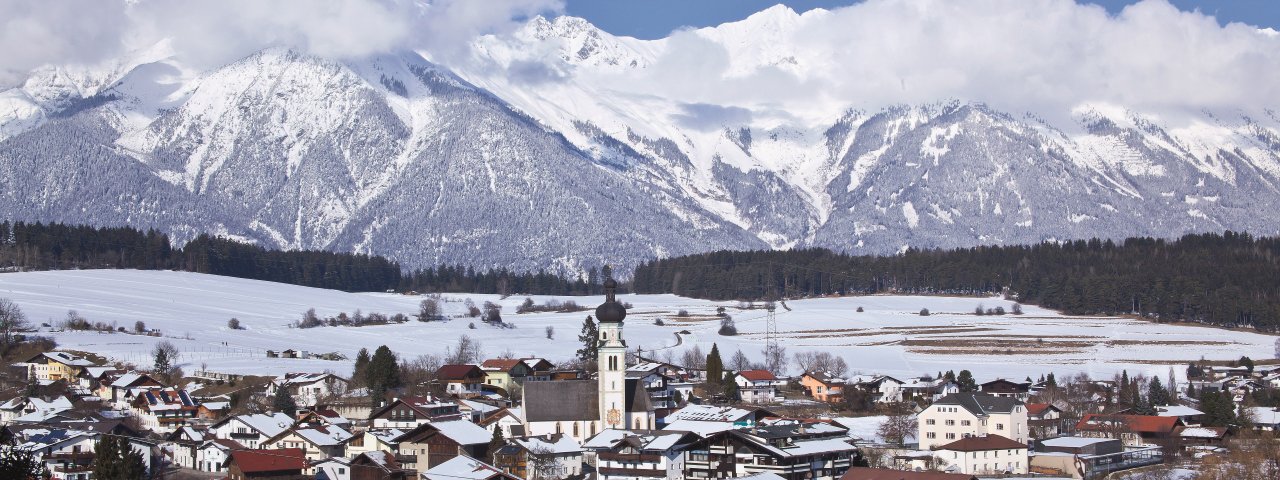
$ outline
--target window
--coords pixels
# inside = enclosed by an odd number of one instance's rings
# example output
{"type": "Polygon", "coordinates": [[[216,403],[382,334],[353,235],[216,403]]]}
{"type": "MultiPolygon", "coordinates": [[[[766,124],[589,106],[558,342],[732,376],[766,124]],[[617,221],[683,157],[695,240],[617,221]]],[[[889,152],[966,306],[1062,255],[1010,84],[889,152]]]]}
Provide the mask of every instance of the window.
{"type": "Polygon", "coordinates": [[[996,429],[998,430],[1002,430],[1004,429],[1004,425],[1001,423],[997,423],[996,425],[996,429]]]}
{"type": "Polygon", "coordinates": [[[949,439],[954,439],[956,438],[956,434],[954,433],[946,433],[946,438],[949,439]]]}
{"type": "Polygon", "coordinates": [[[573,436],[576,437],[580,436],[579,425],[576,421],[573,425],[573,436]]]}
{"type": "Polygon", "coordinates": [[[931,439],[935,439],[936,437],[936,433],[934,432],[927,432],[926,434],[926,438],[931,439]]]}
{"type": "Polygon", "coordinates": [[[961,423],[962,426],[969,426],[971,425],[971,421],[969,420],[962,420],[961,423]]]}
{"type": "Polygon", "coordinates": [[[951,420],[949,419],[945,421],[945,424],[948,426],[954,426],[955,424],[955,420],[951,420]]]}
{"type": "Polygon", "coordinates": [[[934,425],[936,424],[936,420],[934,419],[927,419],[926,421],[926,425],[934,425]]]}

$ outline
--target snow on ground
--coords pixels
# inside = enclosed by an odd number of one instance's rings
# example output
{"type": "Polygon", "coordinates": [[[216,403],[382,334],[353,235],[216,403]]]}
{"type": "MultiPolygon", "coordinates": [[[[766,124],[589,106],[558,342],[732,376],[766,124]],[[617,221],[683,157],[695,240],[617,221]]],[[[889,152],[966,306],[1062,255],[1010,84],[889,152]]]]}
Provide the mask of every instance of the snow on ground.
{"type": "MultiPolygon", "coordinates": [[[[323,317],[345,312],[414,313],[423,297],[381,293],[352,293],[184,272],[112,270],[0,273],[0,296],[16,301],[33,323],[55,325],[72,309],[93,322],[113,323],[131,330],[136,320],[160,331],[183,352],[180,360],[188,373],[206,362],[210,370],[249,374],[278,374],[294,371],[349,373],[352,362],[267,358],[264,351],[292,349],[321,353],[338,352],[353,358],[358,349],[387,345],[403,358],[430,353],[444,354],[463,334],[480,340],[485,354],[535,355],[558,361],[570,358],[579,346],[577,336],[587,312],[515,315],[514,311],[526,297],[447,293],[443,307],[450,321],[362,327],[289,328],[310,307],[323,317]],[[460,317],[465,298],[501,303],[504,319],[518,328],[498,329],[460,317]],[[232,331],[225,326],[230,317],[238,318],[245,330],[232,331]],[[554,339],[544,338],[547,325],[555,329],[554,339]]],[[[1170,364],[1200,359],[1272,358],[1273,336],[1203,327],[1160,325],[1123,318],[1070,317],[1028,305],[1022,316],[974,316],[974,306],[1011,308],[1011,303],[1000,299],[906,296],[869,296],[789,301],[775,313],[782,344],[788,352],[827,351],[844,357],[854,372],[909,376],[970,368],[979,379],[1036,377],[1051,371],[1061,377],[1083,371],[1097,378],[1108,378],[1122,369],[1166,377],[1170,364]],[[922,307],[934,313],[926,318],[917,314],[922,307]]],[[[632,303],[625,329],[628,345],[660,358],[670,351],[678,359],[681,352],[696,343],[706,352],[716,342],[726,359],[738,348],[754,360],[762,359],[766,313],[762,310],[737,310],[735,302],[714,302],[667,295],[621,295],[620,300],[632,303]],[[741,334],[735,337],[719,337],[715,307],[727,306],[741,334]],[[679,309],[689,310],[690,318],[673,318],[679,309]]],[[[65,349],[85,350],[139,365],[150,365],[149,350],[162,338],[115,333],[57,332],[42,328],[65,349]]],[[[534,297],[537,304],[555,298],[593,307],[603,300],[601,296],[580,297],[534,297]]]]}

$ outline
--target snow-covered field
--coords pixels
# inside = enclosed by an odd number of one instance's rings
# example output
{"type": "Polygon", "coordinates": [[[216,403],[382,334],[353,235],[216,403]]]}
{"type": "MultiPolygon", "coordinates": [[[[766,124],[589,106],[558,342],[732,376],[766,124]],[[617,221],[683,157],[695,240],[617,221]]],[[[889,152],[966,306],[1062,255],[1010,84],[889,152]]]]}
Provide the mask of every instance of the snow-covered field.
{"type": "MultiPolygon", "coordinates": [[[[464,334],[480,340],[485,354],[539,355],[555,361],[570,358],[579,346],[577,336],[586,313],[514,314],[524,296],[446,295],[445,313],[460,317],[464,298],[502,303],[504,319],[518,327],[503,330],[461,318],[440,322],[361,327],[289,328],[303,312],[312,307],[323,317],[345,312],[415,313],[422,297],[377,293],[359,294],[184,272],[113,270],[0,273],[0,296],[15,301],[33,323],[56,325],[72,309],[92,322],[114,323],[131,330],[136,320],[160,331],[183,351],[180,361],[188,373],[206,362],[210,370],[250,374],[278,374],[291,371],[350,371],[351,362],[267,358],[264,351],[292,349],[321,353],[339,352],[351,357],[361,348],[387,345],[403,357],[444,352],[464,334]],[[238,318],[244,330],[228,330],[227,319],[238,318]],[[546,339],[546,326],[554,327],[554,339],[546,339]]],[[[1061,376],[1082,371],[1101,378],[1123,370],[1166,376],[1170,364],[1200,359],[1272,358],[1274,336],[1209,328],[1161,325],[1121,318],[1070,317],[1029,305],[1022,316],[974,316],[976,305],[1012,307],[1002,299],[901,296],[871,296],[788,301],[775,315],[786,351],[827,351],[844,357],[852,371],[907,376],[970,368],[979,379],[1036,377],[1051,371],[1061,376]],[[926,318],[917,314],[922,307],[934,313],[926,318]]],[[[716,342],[726,359],[738,348],[755,360],[762,359],[766,313],[762,310],[739,311],[735,302],[714,302],[667,295],[622,295],[621,300],[634,304],[625,323],[628,345],[660,358],[669,350],[678,359],[681,352],[696,343],[706,352],[716,342]],[[718,336],[719,321],[709,318],[718,306],[727,306],[741,333],[735,337],[718,336]],[[673,317],[679,309],[689,310],[690,320],[673,317]]],[[[92,351],[114,359],[147,366],[152,345],[162,338],[116,333],[52,332],[64,349],[92,351]]],[[[558,297],[594,308],[603,297],[558,297]]],[[[539,303],[555,297],[533,297],[539,303]]]]}

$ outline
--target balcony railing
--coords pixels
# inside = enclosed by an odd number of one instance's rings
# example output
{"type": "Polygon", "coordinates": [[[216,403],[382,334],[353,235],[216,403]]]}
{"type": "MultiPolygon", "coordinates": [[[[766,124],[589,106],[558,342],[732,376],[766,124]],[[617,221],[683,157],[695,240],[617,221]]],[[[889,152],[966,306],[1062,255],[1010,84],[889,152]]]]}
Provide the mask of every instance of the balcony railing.
{"type": "Polygon", "coordinates": [[[650,469],[616,468],[610,467],[600,467],[597,470],[601,475],[610,476],[646,477],[653,478],[666,478],[667,474],[666,470],[650,469]]]}
{"type": "Polygon", "coordinates": [[[662,457],[658,455],[648,454],[625,454],[610,452],[600,452],[597,455],[600,460],[607,461],[611,461],[637,463],[657,463],[661,462],[662,457]]]}

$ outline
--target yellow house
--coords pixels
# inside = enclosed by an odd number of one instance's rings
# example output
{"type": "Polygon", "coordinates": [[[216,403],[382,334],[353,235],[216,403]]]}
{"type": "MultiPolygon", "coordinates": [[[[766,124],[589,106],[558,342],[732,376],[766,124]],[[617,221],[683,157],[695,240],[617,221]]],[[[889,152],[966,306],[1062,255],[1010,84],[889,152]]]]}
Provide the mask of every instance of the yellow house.
{"type": "Polygon", "coordinates": [[[523,359],[490,359],[484,361],[481,366],[485,376],[485,384],[499,388],[506,392],[510,392],[515,385],[522,385],[525,380],[533,371],[523,359]]]}
{"type": "Polygon", "coordinates": [[[77,380],[75,379],[85,367],[98,366],[94,362],[68,353],[55,351],[42,353],[26,361],[29,366],[29,375],[33,375],[37,380],[50,381],[65,380],[69,382],[77,380]]]}

